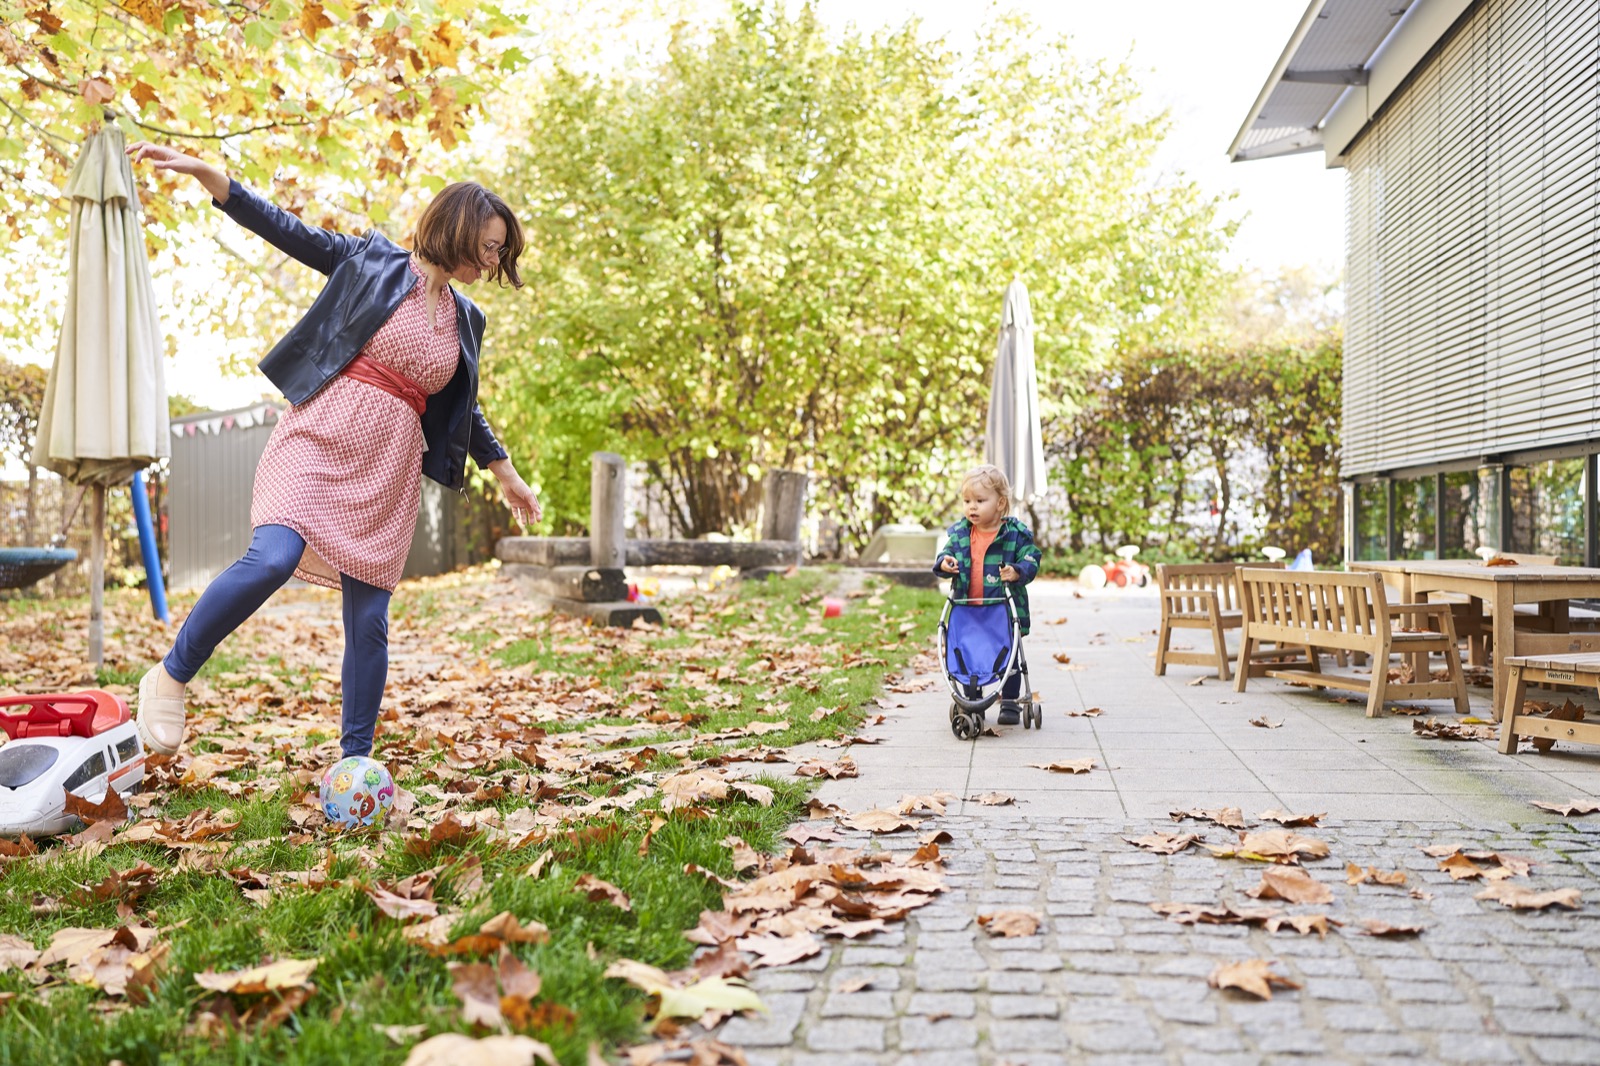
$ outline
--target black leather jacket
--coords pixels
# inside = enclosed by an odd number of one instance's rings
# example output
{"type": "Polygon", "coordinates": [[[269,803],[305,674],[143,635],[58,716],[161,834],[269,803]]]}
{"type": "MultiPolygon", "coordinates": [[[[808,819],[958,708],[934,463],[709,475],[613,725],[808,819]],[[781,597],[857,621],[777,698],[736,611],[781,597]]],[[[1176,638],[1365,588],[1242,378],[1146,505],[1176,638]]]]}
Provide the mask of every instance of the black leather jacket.
{"type": "MultiPolygon", "coordinates": [[[[232,179],[227,203],[214,206],[288,255],[330,278],[308,311],[258,364],[261,370],[293,406],[302,404],[342,371],[420,281],[408,266],[410,253],[374,230],[359,238],[312,227],[232,179]]],[[[425,445],[421,473],[450,488],[462,488],[467,454],[481,467],[507,457],[477,405],[478,361],[486,317],[469,299],[452,289],[457,307],[460,359],[455,374],[443,389],[429,397],[421,421],[425,445]]]]}

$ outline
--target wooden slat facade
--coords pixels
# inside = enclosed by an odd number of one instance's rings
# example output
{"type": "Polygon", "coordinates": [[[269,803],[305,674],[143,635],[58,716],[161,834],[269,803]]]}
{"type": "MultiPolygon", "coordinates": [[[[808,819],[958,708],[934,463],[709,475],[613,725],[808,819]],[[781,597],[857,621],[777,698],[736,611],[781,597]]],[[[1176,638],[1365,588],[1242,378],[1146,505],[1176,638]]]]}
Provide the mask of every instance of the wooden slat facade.
{"type": "Polygon", "coordinates": [[[1482,0],[1467,12],[1347,151],[1347,262],[1343,474],[1354,478],[1559,446],[1600,442],[1600,400],[1596,379],[1600,313],[1600,6],[1589,0],[1482,0]]]}

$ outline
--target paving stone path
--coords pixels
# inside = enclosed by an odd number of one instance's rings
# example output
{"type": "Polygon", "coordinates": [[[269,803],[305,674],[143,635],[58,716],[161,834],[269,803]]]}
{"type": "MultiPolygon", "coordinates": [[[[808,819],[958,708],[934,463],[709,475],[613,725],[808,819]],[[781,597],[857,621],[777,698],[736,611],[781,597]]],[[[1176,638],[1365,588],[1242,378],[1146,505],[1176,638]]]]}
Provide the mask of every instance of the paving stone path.
{"type": "MultiPolygon", "coordinates": [[[[1166,680],[1150,677],[1145,636],[1154,623],[1154,597],[1081,602],[1065,587],[1036,591],[1036,620],[1062,609],[1082,619],[1035,635],[1028,646],[1047,711],[1042,734],[1015,729],[963,746],[944,727],[945,702],[936,690],[911,695],[880,729],[884,744],[853,749],[862,776],[828,783],[820,796],[854,811],[942,788],[962,797],[998,786],[1022,801],[1006,808],[958,802],[926,824],[953,835],[944,847],[950,890],[885,935],[831,946],[817,957],[753,977],[771,1014],[727,1022],[719,1036],[744,1048],[753,1066],[1116,1063],[1600,1063],[1600,814],[1568,821],[1529,807],[1528,797],[1555,800],[1600,794],[1600,751],[1504,757],[1485,744],[1417,741],[1404,718],[1363,719],[1360,708],[1267,682],[1238,697],[1219,683],[1188,687],[1200,668],[1175,668],[1166,680]],[[1323,937],[1237,925],[1181,925],[1151,911],[1154,901],[1261,906],[1245,892],[1260,881],[1263,865],[1194,849],[1169,857],[1141,851],[1122,838],[1180,829],[1164,812],[1173,806],[1241,806],[1251,822],[1266,805],[1329,813],[1318,828],[1299,830],[1329,843],[1332,855],[1304,866],[1334,893],[1331,905],[1280,905],[1289,913],[1323,913],[1346,924],[1323,937]],[[1532,858],[1529,888],[1580,888],[1581,908],[1516,911],[1474,898],[1483,880],[1454,881],[1422,847],[1444,843],[1532,858]],[[1208,987],[1206,979],[1219,962],[1275,958],[1275,970],[1302,985],[1264,1000],[1208,987]],[[1044,920],[1036,936],[992,938],[975,919],[997,910],[1030,910],[1044,920]],[[1025,762],[1096,753],[1101,767],[1087,775],[1049,774],[1025,762]],[[1346,884],[1345,864],[1407,873],[1404,887],[1346,884]],[[1424,926],[1420,936],[1393,939],[1362,934],[1360,919],[1424,926]],[[1044,670],[1053,646],[1071,648],[1081,673],[1044,670]],[[1102,718],[1067,720],[1063,712],[1091,698],[1105,705],[1102,718]],[[1286,724],[1270,731],[1243,725],[1263,712],[1286,724]]],[[[914,848],[916,834],[848,835],[848,846],[914,848]]],[[[1236,840],[1230,831],[1186,821],[1181,828],[1221,845],[1236,840]]]]}
{"type": "MultiPolygon", "coordinates": [[[[732,1020],[721,1034],[758,1064],[967,1063],[1255,1063],[1293,1056],[1294,1062],[1598,1063],[1600,1045],[1600,832],[1567,828],[1468,828],[1452,823],[1363,822],[1307,830],[1332,844],[1333,856],[1306,867],[1335,893],[1334,905],[1286,907],[1292,912],[1322,912],[1351,924],[1325,937],[1231,925],[1180,925],[1154,914],[1148,904],[1166,900],[1257,905],[1243,891],[1259,880],[1261,867],[1192,851],[1168,858],[1139,851],[1122,840],[1172,823],[1058,818],[991,821],[964,815],[936,820],[955,837],[945,846],[952,889],[896,930],[780,970],[761,971],[753,982],[773,1012],[765,1020],[732,1020]],[[1541,888],[1579,886],[1588,898],[1577,912],[1516,912],[1473,898],[1482,882],[1453,882],[1420,848],[1444,840],[1538,859],[1531,881],[1541,888]],[[1255,957],[1278,959],[1277,970],[1304,985],[1266,1001],[1209,988],[1205,978],[1219,962],[1255,957]],[[994,939],[977,926],[976,915],[1002,909],[1030,909],[1045,919],[1038,936],[994,939]],[[1405,888],[1345,885],[1344,862],[1405,872],[1434,899],[1414,900],[1405,888]],[[1350,928],[1362,917],[1427,927],[1419,938],[1391,939],[1359,935],[1350,928]]],[[[914,846],[909,838],[876,838],[887,847],[914,846]]]]}

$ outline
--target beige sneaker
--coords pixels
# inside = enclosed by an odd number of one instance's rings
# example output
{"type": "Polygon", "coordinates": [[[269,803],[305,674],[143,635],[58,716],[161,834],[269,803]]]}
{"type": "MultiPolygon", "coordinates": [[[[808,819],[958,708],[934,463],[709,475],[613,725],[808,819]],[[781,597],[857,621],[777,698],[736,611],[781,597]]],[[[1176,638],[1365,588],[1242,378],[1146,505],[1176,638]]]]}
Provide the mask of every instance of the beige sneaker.
{"type": "Polygon", "coordinates": [[[165,672],[159,661],[140,679],[137,719],[137,731],[147,750],[166,755],[175,754],[182,742],[186,723],[186,713],[182,696],[157,696],[157,683],[165,672]]]}

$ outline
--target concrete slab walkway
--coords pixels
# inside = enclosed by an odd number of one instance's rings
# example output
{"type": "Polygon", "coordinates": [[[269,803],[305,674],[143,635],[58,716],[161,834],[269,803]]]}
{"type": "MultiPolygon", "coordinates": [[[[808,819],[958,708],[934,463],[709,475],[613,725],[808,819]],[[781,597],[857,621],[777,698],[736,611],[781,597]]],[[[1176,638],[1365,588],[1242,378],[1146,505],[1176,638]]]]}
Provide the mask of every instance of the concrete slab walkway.
{"type": "MultiPolygon", "coordinates": [[[[753,982],[773,1010],[765,1019],[733,1019],[720,1035],[745,1049],[753,1066],[1134,1063],[1600,1063],[1600,815],[1569,821],[1527,805],[1600,794],[1600,750],[1503,757],[1487,743],[1416,739],[1407,716],[1365,719],[1362,706],[1261,679],[1242,695],[1191,666],[1152,676],[1156,600],[1148,591],[1118,591],[1075,598],[1073,585],[1039,583],[1033,594],[1036,627],[1027,647],[1046,715],[1042,732],[1009,727],[969,744],[950,735],[943,686],[903,695],[870,734],[884,743],[852,747],[861,777],[827,782],[820,797],[855,812],[942,789],[962,798],[927,826],[946,829],[950,890],[886,935],[839,945],[792,967],[759,971],[753,982]],[[1326,938],[1238,925],[1179,925],[1148,906],[1163,901],[1250,906],[1264,866],[1195,849],[1167,857],[1136,849],[1123,838],[1174,829],[1173,808],[1239,806],[1251,823],[1266,808],[1325,814],[1320,827],[1300,831],[1329,843],[1331,856],[1304,865],[1333,895],[1332,903],[1278,906],[1340,920],[1326,938]],[[1528,888],[1579,888],[1580,908],[1517,912],[1475,897],[1484,880],[1455,880],[1421,848],[1443,842],[1534,859],[1528,888]],[[1219,961],[1277,959],[1276,970],[1303,985],[1263,1001],[1207,987],[1206,978],[1219,961]],[[993,939],[976,924],[980,913],[1028,909],[1044,921],[1033,937],[993,939]],[[1348,885],[1346,863],[1406,873],[1404,886],[1348,885]],[[1397,939],[1362,935],[1363,919],[1423,926],[1421,935],[1397,939]],[[1089,774],[1055,774],[1026,763],[1094,757],[1089,774]],[[990,807],[964,798],[991,791],[1010,793],[1016,804],[990,807]],[[1261,715],[1283,725],[1269,730],[1248,723],[1261,715]],[[1067,712],[1097,706],[1099,717],[1069,717],[1067,712]]],[[[848,837],[852,846],[912,848],[917,839],[906,834],[848,837]]],[[[1237,840],[1231,831],[1185,823],[1216,845],[1237,840]]],[[[1473,711],[1488,717],[1487,689],[1478,689],[1473,711]]]]}
{"type": "MultiPolygon", "coordinates": [[[[948,694],[939,674],[917,679],[927,690],[898,696],[877,733],[886,743],[851,748],[862,776],[825,785],[821,798],[855,807],[890,803],[909,791],[947,790],[963,797],[998,790],[1017,796],[1016,806],[988,811],[989,815],[1165,818],[1176,807],[1241,806],[1249,813],[1270,808],[1325,812],[1332,818],[1522,822],[1556,820],[1527,802],[1600,794],[1600,748],[1559,746],[1549,754],[1500,755],[1489,742],[1423,740],[1413,736],[1411,715],[1365,718],[1364,705],[1271,679],[1252,679],[1243,694],[1196,666],[1170,666],[1166,677],[1152,675],[1158,605],[1151,590],[1109,590],[1075,597],[1076,583],[1041,582],[1032,587],[1034,630],[1025,645],[1035,689],[1042,695],[1044,722],[1040,732],[1005,726],[971,744],[958,741],[948,729],[948,694]],[[1095,771],[1073,775],[1030,768],[1027,763],[1094,757],[1095,771]],[[1252,725],[1256,717],[1282,724],[1275,729],[1252,725]],[[1089,708],[1101,708],[1096,717],[1070,717],[1089,708]]],[[[1473,715],[1491,718],[1488,688],[1472,688],[1473,715]]],[[[1448,700],[1420,703],[1440,719],[1458,720],[1448,700]]]]}

